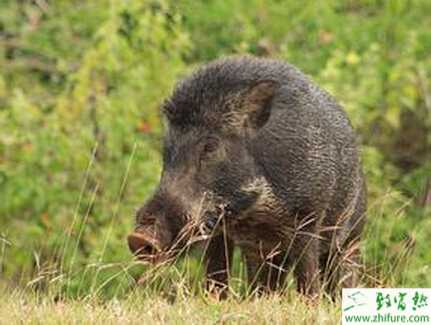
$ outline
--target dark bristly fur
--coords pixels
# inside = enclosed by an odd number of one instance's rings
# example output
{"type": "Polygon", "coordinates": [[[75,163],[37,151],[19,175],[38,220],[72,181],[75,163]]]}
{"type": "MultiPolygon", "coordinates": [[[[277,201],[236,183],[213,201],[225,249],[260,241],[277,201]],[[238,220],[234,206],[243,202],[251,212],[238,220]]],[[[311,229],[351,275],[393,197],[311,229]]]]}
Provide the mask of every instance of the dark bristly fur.
{"type": "Polygon", "coordinates": [[[334,296],[342,286],[354,286],[359,258],[358,244],[365,220],[366,190],[354,132],[345,113],[330,95],[318,87],[295,67],[281,61],[246,57],[234,57],[215,61],[201,68],[178,84],[173,93],[162,107],[168,122],[163,151],[164,165],[159,188],[154,196],[140,211],[137,222],[138,228],[129,238],[129,245],[134,253],[156,243],[164,251],[171,249],[181,230],[191,221],[205,225],[205,229],[212,232],[206,251],[208,286],[219,291],[226,288],[230,263],[234,244],[241,248],[247,262],[248,276],[251,283],[258,290],[275,290],[281,286],[288,271],[292,270],[297,280],[298,290],[309,296],[316,296],[322,286],[334,296]],[[141,233],[147,233],[151,229],[151,240],[146,240],[141,233]]]}

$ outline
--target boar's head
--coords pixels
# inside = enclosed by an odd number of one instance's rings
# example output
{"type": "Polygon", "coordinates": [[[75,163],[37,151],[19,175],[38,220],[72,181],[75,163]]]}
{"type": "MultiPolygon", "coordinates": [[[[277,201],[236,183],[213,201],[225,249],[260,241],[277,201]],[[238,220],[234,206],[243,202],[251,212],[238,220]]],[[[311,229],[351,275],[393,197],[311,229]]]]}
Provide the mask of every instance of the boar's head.
{"type": "Polygon", "coordinates": [[[258,193],[245,192],[243,187],[257,179],[259,172],[253,157],[253,142],[258,136],[259,129],[263,127],[270,117],[271,103],[279,86],[278,82],[268,79],[260,79],[246,70],[248,64],[243,64],[243,59],[228,59],[213,63],[199,70],[178,84],[171,97],[166,100],[162,108],[167,124],[164,140],[163,155],[163,169],[159,186],[152,198],[138,211],[135,230],[128,238],[129,247],[134,254],[152,261],[157,261],[168,251],[178,249],[182,242],[180,234],[186,225],[192,220],[198,220],[205,215],[218,215],[222,209],[229,209],[229,213],[236,213],[252,205],[258,193]]]}

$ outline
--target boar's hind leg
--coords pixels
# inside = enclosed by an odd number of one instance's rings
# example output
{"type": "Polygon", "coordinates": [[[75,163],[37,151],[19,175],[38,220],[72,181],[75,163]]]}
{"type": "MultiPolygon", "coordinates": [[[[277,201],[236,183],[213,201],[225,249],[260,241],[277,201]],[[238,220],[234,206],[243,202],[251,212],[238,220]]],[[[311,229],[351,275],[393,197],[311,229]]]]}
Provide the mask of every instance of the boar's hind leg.
{"type": "Polygon", "coordinates": [[[320,267],[319,263],[320,249],[320,237],[317,230],[319,227],[321,220],[318,219],[311,222],[309,218],[313,216],[310,215],[302,219],[302,223],[298,229],[291,250],[291,259],[293,263],[293,269],[297,284],[297,291],[311,298],[317,298],[320,291],[320,267]]]}
{"type": "Polygon", "coordinates": [[[309,236],[305,235],[299,239],[300,247],[304,247],[299,250],[299,256],[294,257],[295,264],[294,267],[294,275],[296,279],[298,292],[315,299],[319,295],[320,287],[319,262],[319,253],[318,240],[309,236]]]}
{"type": "Polygon", "coordinates": [[[341,288],[355,288],[358,284],[358,274],[360,263],[360,254],[358,241],[348,243],[342,250],[332,250],[329,255],[326,255],[326,262],[323,257],[321,261],[321,266],[324,271],[322,275],[322,279],[326,291],[331,297],[334,300],[341,295],[341,288]]]}
{"type": "MultiPolygon", "coordinates": [[[[325,234],[326,240],[326,253],[322,255],[320,260],[322,272],[322,278],[326,291],[331,295],[332,299],[336,299],[341,293],[341,288],[353,288],[358,286],[359,276],[359,271],[361,267],[361,260],[359,243],[365,222],[366,200],[365,184],[361,189],[352,214],[345,213],[341,214],[345,225],[325,234]]],[[[340,213],[335,211],[332,214],[336,215],[340,213]]],[[[342,211],[347,210],[343,207],[342,211]]]]}
{"type": "Polygon", "coordinates": [[[206,276],[206,287],[209,292],[219,298],[226,298],[228,287],[228,283],[229,269],[232,261],[233,251],[233,242],[222,233],[221,235],[211,238],[205,250],[206,276]]]}

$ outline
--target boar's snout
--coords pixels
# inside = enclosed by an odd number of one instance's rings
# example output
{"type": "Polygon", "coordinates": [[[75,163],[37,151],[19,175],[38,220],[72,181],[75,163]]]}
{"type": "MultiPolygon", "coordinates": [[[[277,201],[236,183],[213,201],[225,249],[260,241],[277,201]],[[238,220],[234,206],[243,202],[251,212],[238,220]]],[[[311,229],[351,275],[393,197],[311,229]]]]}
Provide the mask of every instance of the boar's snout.
{"type": "Polygon", "coordinates": [[[150,259],[156,255],[160,250],[158,245],[155,239],[150,239],[146,234],[136,231],[131,234],[127,238],[130,251],[136,256],[143,259],[150,259]]]}
{"type": "Polygon", "coordinates": [[[136,228],[127,238],[129,248],[131,252],[141,260],[148,261],[155,263],[160,263],[165,261],[174,255],[178,250],[180,242],[176,240],[178,235],[185,225],[185,216],[183,204],[174,196],[165,191],[159,191],[137,211],[136,220],[136,228]]]}

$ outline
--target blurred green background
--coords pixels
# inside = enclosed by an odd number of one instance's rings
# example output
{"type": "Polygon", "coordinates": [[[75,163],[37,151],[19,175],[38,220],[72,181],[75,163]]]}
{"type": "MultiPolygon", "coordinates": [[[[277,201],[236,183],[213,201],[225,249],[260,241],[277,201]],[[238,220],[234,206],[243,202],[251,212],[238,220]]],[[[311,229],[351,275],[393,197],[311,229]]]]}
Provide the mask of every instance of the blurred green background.
{"type": "Polygon", "coordinates": [[[366,268],[371,282],[396,286],[431,287],[431,161],[430,157],[431,135],[431,2],[427,0],[330,0],[326,1],[236,0],[157,1],[73,0],[1,0],[0,8],[0,279],[14,284],[44,287],[53,282],[67,283],[69,292],[75,294],[97,289],[107,295],[127,292],[134,284],[133,278],[140,271],[128,266],[132,259],[124,239],[134,224],[134,211],[151,193],[157,184],[161,167],[160,152],[163,127],[158,107],[177,80],[197,66],[224,55],[246,53],[283,59],[297,66],[335,96],[343,104],[359,133],[369,190],[369,221],[363,249],[366,268]]]}

